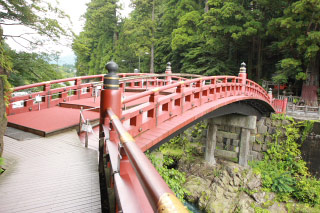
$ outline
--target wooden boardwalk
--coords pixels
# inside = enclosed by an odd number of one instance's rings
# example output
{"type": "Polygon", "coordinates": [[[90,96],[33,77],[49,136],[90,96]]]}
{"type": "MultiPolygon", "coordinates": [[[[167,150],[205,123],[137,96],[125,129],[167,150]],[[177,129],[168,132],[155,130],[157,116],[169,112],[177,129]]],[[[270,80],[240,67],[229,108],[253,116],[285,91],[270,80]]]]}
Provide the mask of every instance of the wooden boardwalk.
{"type": "Polygon", "coordinates": [[[1,202],[0,213],[23,212],[101,212],[100,192],[98,166],[98,155],[96,150],[88,149],[83,147],[75,130],[73,130],[46,138],[41,138],[22,141],[15,140],[8,137],[4,137],[5,143],[5,149],[3,155],[6,161],[5,167],[7,169],[0,177],[0,192],[1,202]]]}

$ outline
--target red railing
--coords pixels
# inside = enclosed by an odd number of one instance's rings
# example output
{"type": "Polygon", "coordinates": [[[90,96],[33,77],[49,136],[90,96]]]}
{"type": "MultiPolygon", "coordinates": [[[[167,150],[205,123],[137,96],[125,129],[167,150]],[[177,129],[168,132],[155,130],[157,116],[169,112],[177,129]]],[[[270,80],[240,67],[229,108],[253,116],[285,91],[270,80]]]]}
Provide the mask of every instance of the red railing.
{"type": "Polygon", "coordinates": [[[35,110],[43,109],[52,107],[62,102],[70,101],[79,99],[88,98],[92,96],[92,92],[94,85],[93,83],[87,83],[83,80],[95,79],[98,81],[103,81],[103,75],[95,75],[93,76],[87,76],[55,80],[47,82],[37,83],[18,87],[14,88],[14,92],[23,91],[32,91],[28,94],[10,98],[9,102],[11,102],[7,108],[7,114],[9,115],[27,112],[35,110]],[[53,88],[56,84],[68,83],[73,85],[69,86],[65,86],[57,88],[53,88]],[[36,96],[40,97],[39,103],[35,103],[36,96]],[[15,107],[15,103],[21,102],[20,106],[15,107]]]}
{"type": "MultiPolygon", "coordinates": [[[[136,144],[135,141],[125,129],[119,119],[111,109],[107,109],[107,114],[110,119],[113,127],[117,132],[122,146],[118,149],[122,157],[127,156],[149,201],[152,207],[154,212],[188,212],[181,202],[177,198],[162,178],[146,156],[136,144]],[[121,148],[123,148],[125,153],[121,154],[121,148]]],[[[116,191],[120,193],[124,193],[125,188],[120,176],[120,158],[117,156],[112,156],[116,153],[110,153],[110,158],[112,169],[114,172],[114,177],[116,191]]],[[[137,209],[132,208],[134,199],[134,195],[130,196],[129,194],[120,194],[119,197],[121,207],[123,212],[136,212],[137,209]],[[129,200],[125,199],[129,196],[129,200]]],[[[107,141],[108,150],[112,150],[112,142],[107,141]]],[[[105,127],[104,128],[105,135],[109,134],[105,127]]]]}
{"type": "Polygon", "coordinates": [[[136,105],[135,102],[144,102],[143,103],[124,111],[121,118],[126,130],[134,137],[143,132],[156,126],[161,123],[190,109],[218,99],[234,96],[250,96],[265,101],[271,105],[270,97],[266,91],[259,85],[253,81],[247,80],[245,84],[242,83],[243,79],[239,77],[231,76],[212,76],[183,81],[156,88],[134,95],[132,95],[122,101],[122,105],[136,105]],[[161,95],[162,92],[166,95],[161,95]]]}
{"type": "Polygon", "coordinates": [[[276,113],[286,113],[287,105],[287,98],[286,98],[282,100],[276,99],[275,99],[272,101],[272,105],[275,110],[276,113]]]}
{"type": "MultiPolygon", "coordinates": [[[[7,109],[7,115],[17,114],[42,109],[49,108],[57,105],[62,102],[77,100],[91,97],[94,87],[103,82],[103,75],[94,75],[92,76],[85,76],[63,79],[27,85],[14,88],[14,92],[24,91],[28,91],[27,94],[10,98],[10,103],[7,109]],[[54,88],[56,84],[60,84],[59,88],[54,88]],[[40,101],[36,102],[36,97],[39,97],[40,101]],[[61,85],[63,84],[71,84],[71,86],[61,85]],[[92,82],[85,82],[91,80],[95,80],[92,82]]],[[[175,75],[149,75],[145,73],[121,73],[117,75],[122,78],[121,83],[121,88],[125,89],[126,87],[135,88],[146,88],[153,86],[162,86],[166,84],[186,79],[183,77],[175,75]]]]}
{"type": "Polygon", "coordinates": [[[158,79],[151,78],[145,85],[149,89],[127,97],[121,101],[122,94],[125,86],[134,87],[142,87],[145,83],[139,81],[137,85],[133,84],[120,83],[120,90],[116,89],[118,85],[107,79],[115,79],[117,67],[113,62],[109,64],[110,71],[104,83],[106,89],[102,91],[100,111],[100,123],[103,128],[104,136],[108,135],[106,143],[114,176],[115,187],[118,192],[117,196],[122,210],[133,211],[139,212],[139,206],[135,205],[134,197],[136,197],[130,190],[130,186],[123,185],[123,178],[120,171],[120,162],[124,162],[128,158],[150,203],[154,211],[159,211],[159,202],[163,194],[173,194],[167,186],[146,157],[135,143],[133,138],[140,134],[157,126],[175,116],[182,116],[187,111],[205,104],[219,100],[225,100],[225,103],[232,103],[240,100],[255,99],[268,103],[272,106],[272,94],[266,92],[263,88],[253,81],[246,79],[245,72],[240,70],[239,77],[231,76],[220,76],[202,77],[190,80],[181,78],[175,79],[167,75],[162,83],[158,83],[158,79]],[[121,153],[122,148],[125,152],[121,153]],[[129,106],[127,110],[125,106],[129,106]]]}

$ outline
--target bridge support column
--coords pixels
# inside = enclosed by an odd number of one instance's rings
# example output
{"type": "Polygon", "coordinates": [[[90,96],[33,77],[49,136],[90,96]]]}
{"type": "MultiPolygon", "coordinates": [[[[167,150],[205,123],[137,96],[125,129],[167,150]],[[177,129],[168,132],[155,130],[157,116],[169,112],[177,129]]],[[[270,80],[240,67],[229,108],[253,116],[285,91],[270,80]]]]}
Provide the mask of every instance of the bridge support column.
{"type": "Polygon", "coordinates": [[[239,164],[242,166],[247,166],[248,164],[249,146],[250,134],[250,130],[245,128],[242,128],[241,133],[240,145],[239,156],[239,164]]]}
{"type": "Polygon", "coordinates": [[[211,164],[215,164],[215,156],[230,160],[238,163],[242,166],[248,166],[248,158],[250,153],[250,149],[251,131],[255,131],[256,127],[256,116],[248,116],[235,114],[227,115],[209,119],[208,123],[207,138],[205,156],[206,161],[211,164]],[[230,130],[233,129],[233,131],[230,130]]]}
{"type": "Polygon", "coordinates": [[[205,154],[205,159],[209,164],[213,165],[217,164],[216,163],[214,155],[216,147],[217,135],[217,125],[213,124],[212,118],[210,119],[209,120],[208,125],[207,136],[205,154]]]}

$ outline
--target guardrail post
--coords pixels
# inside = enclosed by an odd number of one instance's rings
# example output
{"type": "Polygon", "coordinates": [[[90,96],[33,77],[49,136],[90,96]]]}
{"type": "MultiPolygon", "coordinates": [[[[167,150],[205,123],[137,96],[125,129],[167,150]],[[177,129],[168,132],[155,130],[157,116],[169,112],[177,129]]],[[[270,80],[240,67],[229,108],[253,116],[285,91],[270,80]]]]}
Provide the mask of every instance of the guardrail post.
{"type": "MultiPolygon", "coordinates": [[[[171,67],[171,63],[169,62],[168,61],[166,69],[165,74],[169,75],[172,74],[171,67]]],[[[172,77],[170,76],[166,76],[166,82],[171,83],[172,79],[172,77]]]]}
{"type": "Polygon", "coordinates": [[[106,117],[107,113],[107,109],[111,108],[118,117],[121,118],[122,114],[121,99],[121,90],[119,90],[119,78],[117,74],[118,69],[118,65],[114,62],[112,61],[107,63],[105,67],[108,71],[108,74],[104,76],[103,89],[101,92],[100,114],[100,124],[104,124],[108,125],[108,122],[105,122],[106,117]]]}
{"type": "Polygon", "coordinates": [[[239,75],[240,79],[241,77],[241,81],[240,83],[242,84],[241,89],[241,93],[244,94],[245,94],[246,86],[246,81],[247,77],[246,70],[246,65],[244,62],[242,63],[241,64],[239,75]]]}
{"type": "Polygon", "coordinates": [[[81,107],[80,112],[79,124],[79,128],[78,135],[82,134],[81,133],[82,123],[82,117],[83,107],[81,107]]]}
{"type": "Polygon", "coordinates": [[[181,95],[182,96],[178,99],[176,100],[180,100],[174,104],[176,105],[174,106],[179,106],[181,109],[181,114],[183,114],[184,110],[184,96],[185,98],[184,92],[184,88],[185,86],[183,81],[180,81],[180,85],[177,87],[176,92],[176,93],[180,93],[181,95]]]}
{"type": "Polygon", "coordinates": [[[304,111],[305,115],[307,115],[308,107],[306,104],[305,107],[304,111]]]}
{"type": "MultiPolygon", "coordinates": [[[[85,148],[88,148],[88,129],[85,133],[85,148]]],[[[87,128],[89,125],[89,121],[87,118],[86,122],[87,128]]]]}
{"type": "Polygon", "coordinates": [[[81,87],[81,78],[77,78],[75,82],[76,86],[77,86],[76,89],[76,94],[78,97],[79,100],[81,97],[81,92],[82,94],[81,87]]]}
{"type": "MultiPolygon", "coordinates": [[[[100,104],[100,108],[99,143],[99,172],[102,178],[104,178],[104,162],[103,158],[105,149],[105,138],[103,126],[105,125],[108,129],[110,126],[110,120],[107,116],[107,109],[112,109],[120,119],[121,117],[121,90],[119,90],[119,78],[117,74],[118,66],[115,62],[111,61],[111,62],[107,63],[105,67],[108,71],[108,74],[104,75],[103,87],[101,91],[100,104]]],[[[116,133],[114,129],[110,133],[110,140],[115,142],[116,133]]]]}
{"type": "Polygon", "coordinates": [[[289,99],[285,98],[283,104],[283,106],[282,113],[286,114],[287,110],[287,106],[288,100],[289,99]]]}
{"type": "Polygon", "coordinates": [[[152,93],[149,98],[149,102],[153,103],[155,107],[153,111],[150,111],[150,115],[148,112],[148,117],[153,117],[154,123],[153,121],[152,127],[156,126],[158,125],[158,121],[159,105],[158,98],[159,92],[159,88],[157,87],[152,90],[153,91],[153,95],[152,93]]]}
{"type": "Polygon", "coordinates": [[[51,89],[51,85],[50,82],[46,83],[44,86],[44,90],[46,93],[45,101],[47,104],[47,108],[50,108],[51,92],[50,89],[51,89]]]}

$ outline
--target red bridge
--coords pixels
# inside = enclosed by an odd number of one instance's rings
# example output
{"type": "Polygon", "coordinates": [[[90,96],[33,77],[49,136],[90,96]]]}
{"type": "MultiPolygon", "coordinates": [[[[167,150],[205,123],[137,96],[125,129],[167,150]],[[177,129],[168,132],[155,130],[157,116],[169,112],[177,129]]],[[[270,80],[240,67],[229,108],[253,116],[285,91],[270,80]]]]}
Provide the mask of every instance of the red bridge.
{"type": "Polygon", "coordinates": [[[172,73],[169,63],[165,74],[159,75],[142,74],[136,73],[116,74],[118,67],[113,61],[105,65],[109,72],[106,76],[102,75],[79,77],[34,84],[15,88],[15,92],[28,90],[32,93],[10,98],[10,104],[7,109],[8,119],[8,125],[43,136],[54,134],[63,130],[79,126],[80,137],[94,147],[94,133],[99,133],[99,146],[96,142],[96,147],[99,151],[99,163],[100,179],[107,179],[107,183],[103,188],[111,187],[116,191],[117,209],[126,212],[164,212],[185,211],[184,207],[169,188],[144,154],[146,150],[153,149],[172,138],[192,125],[204,119],[234,113],[246,115],[267,116],[272,112],[283,113],[286,108],[286,100],[273,100],[271,91],[267,92],[258,84],[246,78],[246,72],[245,63],[241,66],[239,76],[202,76],[172,73]],[[99,125],[91,131],[90,126],[96,121],[99,125]],[[103,80],[103,89],[101,84],[103,80]]]}

